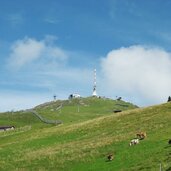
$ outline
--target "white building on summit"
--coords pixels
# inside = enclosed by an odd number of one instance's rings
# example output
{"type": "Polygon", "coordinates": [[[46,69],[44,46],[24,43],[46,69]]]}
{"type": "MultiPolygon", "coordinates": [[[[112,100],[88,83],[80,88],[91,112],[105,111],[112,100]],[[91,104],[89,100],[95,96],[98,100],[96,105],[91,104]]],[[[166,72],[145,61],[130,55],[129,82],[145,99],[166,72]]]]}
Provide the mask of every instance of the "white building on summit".
{"type": "Polygon", "coordinates": [[[70,94],[68,98],[70,99],[79,98],[81,97],[80,94],[74,93],[75,94],[70,94]]]}

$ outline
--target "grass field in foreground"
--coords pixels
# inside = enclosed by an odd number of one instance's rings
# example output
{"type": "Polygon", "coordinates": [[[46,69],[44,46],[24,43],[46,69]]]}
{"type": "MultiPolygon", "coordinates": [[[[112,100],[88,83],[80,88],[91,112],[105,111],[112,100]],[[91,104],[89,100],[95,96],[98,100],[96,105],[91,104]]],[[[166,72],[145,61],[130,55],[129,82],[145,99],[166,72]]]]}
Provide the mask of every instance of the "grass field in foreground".
{"type": "MultiPolygon", "coordinates": [[[[72,122],[66,119],[66,123],[58,126],[47,126],[43,127],[42,125],[35,127],[36,121],[33,125],[29,124],[22,126],[14,131],[4,132],[0,132],[0,170],[48,170],[85,171],[89,170],[106,171],[113,171],[150,170],[154,171],[158,170],[161,163],[164,170],[171,171],[171,146],[168,145],[168,141],[171,137],[171,103],[140,109],[134,109],[115,114],[110,111],[107,114],[102,112],[90,119],[81,117],[77,123],[76,119],[72,122]],[[129,147],[130,140],[135,137],[135,134],[139,131],[147,131],[147,137],[145,140],[141,140],[139,145],[129,147]],[[109,162],[107,161],[106,157],[108,153],[113,153],[115,157],[113,161],[109,162]]],[[[46,107],[46,110],[51,110],[50,108],[46,107]]],[[[37,109],[38,110],[43,111],[43,108],[37,109]]]]}

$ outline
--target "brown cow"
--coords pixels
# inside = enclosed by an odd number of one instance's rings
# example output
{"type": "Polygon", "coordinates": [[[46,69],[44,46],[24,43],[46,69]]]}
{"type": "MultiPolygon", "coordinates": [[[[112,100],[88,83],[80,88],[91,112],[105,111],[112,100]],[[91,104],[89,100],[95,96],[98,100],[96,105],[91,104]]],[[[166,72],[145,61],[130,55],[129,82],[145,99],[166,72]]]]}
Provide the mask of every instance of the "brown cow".
{"type": "Polygon", "coordinates": [[[141,140],[146,138],[147,136],[146,132],[140,132],[136,134],[137,138],[141,140]]]}

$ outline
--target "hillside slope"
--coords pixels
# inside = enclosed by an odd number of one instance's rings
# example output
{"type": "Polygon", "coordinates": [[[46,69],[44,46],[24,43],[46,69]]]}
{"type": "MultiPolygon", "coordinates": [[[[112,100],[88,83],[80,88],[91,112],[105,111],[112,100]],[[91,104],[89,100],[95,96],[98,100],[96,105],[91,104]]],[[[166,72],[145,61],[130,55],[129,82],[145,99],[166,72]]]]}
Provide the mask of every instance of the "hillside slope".
{"type": "Polygon", "coordinates": [[[30,110],[21,111],[17,112],[7,112],[3,114],[2,112],[0,115],[0,125],[13,125],[17,127],[23,126],[26,125],[31,125],[35,127],[43,126],[43,122],[42,124],[40,118],[43,118],[45,120],[57,121],[61,121],[65,124],[69,124],[76,123],[95,118],[101,116],[110,114],[115,110],[120,110],[124,111],[125,110],[137,108],[137,106],[127,102],[115,100],[104,98],[100,98],[87,97],[89,98],[84,98],[68,100],[58,100],[54,102],[54,101],[43,104],[40,105],[30,110]],[[41,116],[38,117],[31,111],[36,111],[34,112],[41,116]]]}
{"type": "Polygon", "coordinates": [[[86,97],[88,98],[83,98],[68,100],[58,100],[55,102],[46,103],[38,106],[34,108],[39,114],[50,119],[57,119],[62,120],[64,124],[76,123],[95,118],[101,116],[111,114],[113,111],[118,110],[125,111],[125,110],[137,108],[138,107],[134,105],[128,102],[127,102],[120,100],[115,100],[106,98],[86,97]]]}
{"type": "Polygon", "coordinates": [[[128,110],[117,114],[111,112],[107,115],[102,115],[90,120],[84,120],[63,125],[40,128],[25,128],[25,130],[18,130],[7,132],[1,132],[0,135],[0,170],[67,170],[80,171],[95,170],[99,171],[114,170],[118,171],[123,170],[123,171],[140,170],[151,170],[158,171],[161,163],[163,170],[171,170],[171,147],[168,143],[168,141],[171,137],[171,103],[169,103],[160,105],[146,108],[128,110]],[[129,145],[130,140],[135,137],[135,134],[140,131],[147,131],[147,139],[141,140],[139,144],[131,147],[129,145]],[[114,153],[114,160],[108,163],[106,156],[110,153],[114,153]]]}

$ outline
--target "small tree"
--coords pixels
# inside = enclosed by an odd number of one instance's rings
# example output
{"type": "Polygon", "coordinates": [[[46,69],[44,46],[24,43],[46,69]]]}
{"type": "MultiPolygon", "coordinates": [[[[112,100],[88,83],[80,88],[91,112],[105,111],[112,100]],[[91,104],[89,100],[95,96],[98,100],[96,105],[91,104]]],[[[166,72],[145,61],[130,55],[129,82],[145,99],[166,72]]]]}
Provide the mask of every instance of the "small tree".
{"type": "Polygon", "coordinates": [[[167,103],[168,102],[170,102],[171,101],[171,97],[169,95],[167,103]]]}

